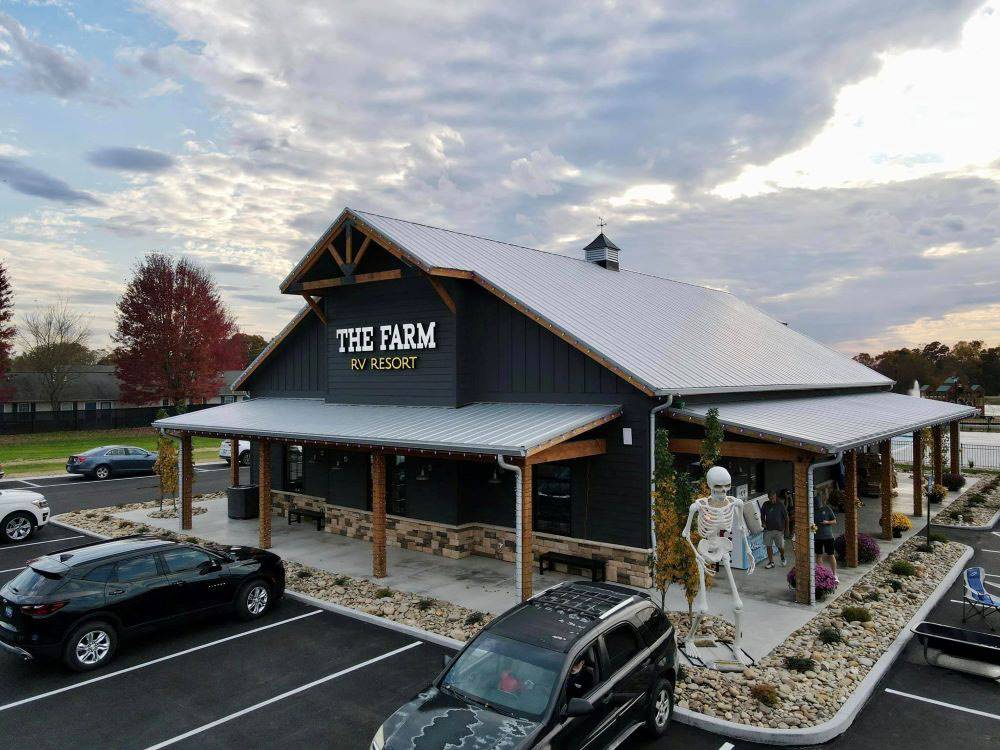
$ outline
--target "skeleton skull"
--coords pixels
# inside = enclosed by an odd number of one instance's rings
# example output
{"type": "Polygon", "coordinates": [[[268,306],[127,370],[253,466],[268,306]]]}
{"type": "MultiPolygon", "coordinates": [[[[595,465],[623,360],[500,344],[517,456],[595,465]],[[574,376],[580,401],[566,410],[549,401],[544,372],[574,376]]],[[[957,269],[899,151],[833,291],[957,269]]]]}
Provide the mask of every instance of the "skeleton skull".
{"type": "Polygon", "coordinates": [[[730,490],[732,481],[729,473],[724,467],[718,466],[713,466],[708,471],[705,478],[713,496],[719,498],[727,496],[730,490]]]}

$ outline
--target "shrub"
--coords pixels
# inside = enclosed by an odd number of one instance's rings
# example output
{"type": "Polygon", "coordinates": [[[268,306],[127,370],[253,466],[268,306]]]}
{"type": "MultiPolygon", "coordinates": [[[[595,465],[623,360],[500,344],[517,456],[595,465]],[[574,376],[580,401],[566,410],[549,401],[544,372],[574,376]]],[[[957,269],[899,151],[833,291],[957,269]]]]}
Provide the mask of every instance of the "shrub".
{"type": "Polygon", "coordinates": [[[880,594],[877,590],[872,590],[863,596],[865,601],[872,601],[870,602],[878,601],[882,598],[880,594]]]}
{"type": "Polygon", "coordinates": [[[343,575],[338,575],[333,579],[333,583],[338,586],[346,586],[350,581],[350,577],[343,575]]]}
{"type": "Polygon", "coordinates": [[[296,576],[301,579],[309,578],[313,575],[311,571],[303,569],[296,572],[296,576]]]}
{"type": "Polygon", "coordinates": [[[416,608],[420,611],[425,611],[433,607],[434,603],[434,600],[429,598],[422,598],[416,603],[416,608]]]}
{"type": "Polygon", "coordinates": [[[893,512],[891,517],[893,530],[907,531],[912,529],[912,523],[907,515],[899,512],[893,512]]]}
{"type": "MultiPolygon", "coordinates": [[[[814,567],[815,591],[817,599],[822,599],[832,592],[836,590],[837,586],[833,573],[828,567],[817,563],[814,567]]],[[[786,577],[787,582],[790,588],[794,589],[796,586],[796,572],[793,566],[789,571],[786,577]]]]}
{"type": "Polygon", "coordinates": [[[476,611],[471,613],[466,617],[464,622],[466,626],[472,626],[477,625],[483,622],[486,618],[485,613],[476,611]]]}
{"type": "Polygon", "coordinates": [[[901,591],[902,587],[902,582],[897,579],[891,579],[887,581],[887,585],[895,592],[901,591]]]}
{"type": "Polygon", "coordinates": [[[966,478],[959,473],[946,473],[942,478],[942,482],[946,488],[952,491],[957,491],[966,484],[966,478]]]}
{"type": "Polygon", "coordinates": [[[136,533],[140,534],[144,534],[150,531],[149,526],[143,525],[141,526],[140,526],[136,529],[136,533]]]}
{"type": "Polygon", "coordinates": [[[795,671],[806,672],[815,669],[816,665],[815,660],[809,657],[790,656],[785,658],[784,663],[787,668],[795,671]]]}
{"type": "Polygon", "coordinates": [[[864,607],[856,606],[847,606],[842,609],[842,615],[845,620],[849,622],[869,622],[872,618],[870,611],[864,607]]]}
{"type": "Polygon", "coordinates": [[[932,532],[928,535],[931,542],[936,542],[945,543],[949,541],[947,536],[940,533],[932,532]]]}
{"type": "Polygon", "coordinates": [[[892,564],[890,569],[892,573],[902,576],[912,576],[916,574],[916,568],[911,562],[904,560],[895,560],[892,564]]]}
{"type": "Polygon", "coordinates": [[[184,541],[190,543],[198,543],[199,539],[197,537],[193,536],[188,536],[184,538],[184,541]]]}
{"type": "MultiPolygon", "coordinates": [[[[860,564],[870,564],[875,562],[881,557],[881,553],[878,543],[874,538],[866,534],[860,533],[857,535],[858,541],[858,555],[860,564]]],[[[846,537],[842,534],[835,539],[835,550],[839,560],[844,561],[846,558],[846,537]]]]}
{"type": "Polygon", "coordinates": [[[935,484],[931,490],[927,494],[928,503],[941,503],[946,496],[948,489],[944,486],[939,484],[935,484]]]}
{"type": "Polygon", "coordinates": [[[388,588],[381,588],[376,591],[374,595],[375,598],[387,598],[392,597],[394,592],[388,588]]]}
{"type": "Polygon", "coordinates": [[[825,627],[818,633],[819,640],[823,643],[828,645],[841,642],[843,639],[840,630],[834,627],[825,627]]]}
{"type": "Polygon", "coordinates": [[[762,704],[772,708],[778,705],[780,698],[777,688],[773,685],[766,683],[757,683],[751,687],[751,695],[762,704]]]}

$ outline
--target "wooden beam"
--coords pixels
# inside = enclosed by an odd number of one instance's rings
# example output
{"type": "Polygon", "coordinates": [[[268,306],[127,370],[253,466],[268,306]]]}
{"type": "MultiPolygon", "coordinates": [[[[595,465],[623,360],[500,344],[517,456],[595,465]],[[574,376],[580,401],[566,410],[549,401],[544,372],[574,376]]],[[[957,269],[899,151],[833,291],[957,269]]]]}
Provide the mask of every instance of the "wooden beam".
{"type": "Polygon", "coordinates": [[[387,577],[386,534],[386,458],[384,452],[376,451],[371,454],[372,485],[372,561],[373,577],[382,578],[387,577]]]}
{"type": "Polygon", "coordinates": [[[813,539],[809,519],[809,511],[812,500],[808,495],[808,471],[810,460],[803,456],[794,462],[794,515],[793,519],[795,534],[794,544],[796,581],[795,593],[796,603],[811,604],[813,583],[812,578],[813,573],[810,553],[813,543],[813,539]]]}
{"type": "Polygon", "coordinates": [[[530,457],[542,452],[551,447],[564,442],[578,435],[593,429],[613,420],[621,416],[621,411],[617,411],[609,415],[602,417],[572,430],[527,451],[527,456],[530,457]]]}
{"type": "Polygon", "coordinates": [[[361,261],[367,250],[371,242],[371,237],[365,236],[363,240],[359,250],[354,260],[353,264],[355,269],[360,265],[361,261]]]}
{"type": "Polygon", "coordinates": [[[566,460],[602,454],[606,454],[606,441],[601,439],[584,440],[563,442],[538,453],[533,454],[528,460],[528,464],[535,464],[566,460]]]}
{"type": "Polygon", "coordinates": [[[309,294],[302,294],[302,296],[312,310],[322,322],[325,326],[327,324],[327,320],[321,306],[309,294]]]}
{"type": "Polygon", "coordinates": [[[348,223],[345,232],[345,252],[346,264],[353,265],[353,244],[352,227],[350,223],[348,223]]]}
{"type": "Polygon", "coordinates": [[[188,531],[192,528],[193,517],[192,494],[194,468],[193,463],[192,438],[191,434],[183,434],[180,439],[180,451],[181,469],[180,473],[181,517],[181,528],[188,531]]]}
{"type": "Polygon", "coordinates": [[[402,269],[394,269],[396,270],[385,271],[363,274],[358,274],[352,277],[339,277],[307,282],[302,283],[303,292],[306,292],[335,287],[355,284],[375,282],[402,278],[402,269]]]}
{"type": "Polygon", "coordinates": [[[857,567],[858,563],[858,497],[857,450],[849,450],[844,455],[845,479],[845,541],[846,545],[845,560],[845,567],[857,567]]]}
{"type": "Polygon", "coordinates": [[[960,460],[960,438],[959,421],[954,421],[949,424],[950,430],[950,439],[949,443],[950,455],[950,474],[957,475],[961,473],[960,460]]]}
{"type": "Polygon", "coordinates": [[[281,292],[285,292],[290,285],[294,283],[308,272],[323,255],[327,244],[332,242],[348,219],[348,211],[344,210],[341,214],[339,218],[317,242],[312,251],[312,255],[294,277],[280,287],[281,292]]]}
{"type": "Polygon", "coordinates": [[[880,463],[880,490],[882,537],[885,541],[893,539],[892,518],[892,453],[890,440],[879,441],[880,463]]]}
{"type": "Polygon", "coordinates": [[[924,481],[922,457],[924,452],[923,435],[921,430],[915,430],[912,436],[913,474],[913,514],[919,518],[923,512],[923,505],[924,481]]]}
{"type": "Polygon", "coordinates": [[[943,437],[941,424],[931,427],[932,439],[932,447],[931,445],[934,482],[937,486],[943,484],[943,459],[942,455],[943,443],[943,437]]]}
{"type": "Polygon", "coordinates": [[[337,250],[333,243],[332,238],[327,248],[329,252],[339,267],[343,270],[346,264],[346,262],[337,250]]]}
{"type": "MultiPolygon", "coordinates": [[[[790,447],[773,444],[729,441],[723,440],[721,447],[721,456],[737,458],[744,458],[760,460],[794,461],[803,455],[804,451],[790,447]]],[[[669,442],[669,450],[675,454],[683,454],[700,455],[702,440],[671,438],[669,442]]]]}
{"type": "Polygon", "coordinates": [[[271,548],[271,532],[272,510],[271,494],[272,474],[272,462],[271,441],[262,439],[259,443],[258,466],[259,519],[259,548],[266,549],[271,548]]]}
{"type": "Polygon", "coordinates": [[[455,278],[471,280],[475,279],[475,275],[472,271],[436,267],[430,270],[430,275],[438,277],[455,278]]]}
{"type": "Polygon", "coordinates": [[[457,306],[441,280],[429,275],[426,276],[426,277],[444,303],[449,309],[453,315],[457,315],[457,306]]]}
{"type": "Polygon", "coordinates": [[[518,543],[521,554],[521,602],[530,599],[533,594],[533,531],[532,527],[533,513],[532,509],[533,491],[533,466],[526,462],[522,468],[521,497],[521,534],[518,543]]]}

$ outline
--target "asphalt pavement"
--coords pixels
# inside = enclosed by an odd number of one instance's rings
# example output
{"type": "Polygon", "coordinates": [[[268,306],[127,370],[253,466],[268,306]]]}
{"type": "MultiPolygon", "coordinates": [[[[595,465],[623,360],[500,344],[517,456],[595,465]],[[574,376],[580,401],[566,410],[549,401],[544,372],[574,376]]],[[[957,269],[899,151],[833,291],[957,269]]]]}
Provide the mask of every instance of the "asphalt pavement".
{"type": "MultiPolygon", "coordinates": [[[[9,478],[0,480],[0,489],[24,489],[42,493],[48,499],[53,515],[77,510],[103,507],[126,503],[151,501],[159,498],[158,480],[155,474],[143,474],[125,477],[115,477],[102,481],[68,473],[63,476],[39,478],[9,478]]],[[[193,490],[196,494],[223,490],[229,483],[229,467],[223,461],[196,465],[193,490]]],[[[241,469],[241,481],[248,482],[250,470],[245,467],[241,469]]]]}

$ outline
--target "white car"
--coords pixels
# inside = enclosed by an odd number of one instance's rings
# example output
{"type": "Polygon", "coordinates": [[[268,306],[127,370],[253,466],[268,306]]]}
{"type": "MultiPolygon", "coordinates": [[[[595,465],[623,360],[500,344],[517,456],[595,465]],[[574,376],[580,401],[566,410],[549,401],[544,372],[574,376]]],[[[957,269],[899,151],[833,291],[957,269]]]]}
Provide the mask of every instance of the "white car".
{"type": "Polygon", "coordinates": [[[39,493],[25,490],[0,490],[0,540],[8,542],[22,542],[31,536],[37,528],[44,526],[49,520],[50,511],[46,498],[39,493]]]}
{"type": "MultiPolygon", "coordinates": [[[[250,466],[251,446],[249,441],[240,440],[238,447],[238,461],[240,466],[250,466]]],[[[228,465],[231,461],[231,441],[225,440],[220,443],[219,457],[224,460],[228,465]]]]}

